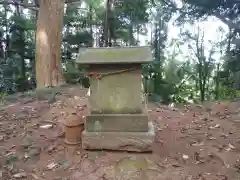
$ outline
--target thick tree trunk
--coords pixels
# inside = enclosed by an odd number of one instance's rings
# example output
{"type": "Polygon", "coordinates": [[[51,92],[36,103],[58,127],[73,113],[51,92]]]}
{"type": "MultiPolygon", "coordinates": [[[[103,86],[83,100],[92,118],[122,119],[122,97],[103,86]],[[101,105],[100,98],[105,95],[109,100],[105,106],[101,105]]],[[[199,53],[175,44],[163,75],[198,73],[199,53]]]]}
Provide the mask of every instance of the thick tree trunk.
{"type": "Polygon", "coordinates": [[[49,87],[62,85],[64,83],[63,78],[61,63],[61,41],[62,35],[61,35],[63,23],[64,9],[64,0],[42,0],[40,6],[37,23],[36,42],[36,72],[37,88],[49,87]]]}

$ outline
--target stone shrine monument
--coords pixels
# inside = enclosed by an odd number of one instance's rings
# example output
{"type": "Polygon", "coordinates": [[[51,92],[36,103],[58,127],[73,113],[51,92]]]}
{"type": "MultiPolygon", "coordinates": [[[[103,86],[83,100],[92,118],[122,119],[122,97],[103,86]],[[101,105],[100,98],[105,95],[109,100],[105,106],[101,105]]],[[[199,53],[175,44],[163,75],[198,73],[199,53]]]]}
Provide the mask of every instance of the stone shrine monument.
{"type": "Polygon", "coordinates": [[[142,81],[141,76],[141,64],[152,62],[151,48],[147,46],[143,47],[118,47],[96,48],[91,48],[81,49],[76,62],[80,64],[84,64],[88,65],[88,74],[90,78],[90,95],[89,99],[90,107],[90,111],[85,124],[85,129],[82,135],[82,146],[84,149],[95,150],[118,150],[142,152],[151,151],[152,145],[155,138],[155,133],[153,123],[148,120],[148,113],[145,105],[142,101],[142,90],[141,85],[142,81]]]}

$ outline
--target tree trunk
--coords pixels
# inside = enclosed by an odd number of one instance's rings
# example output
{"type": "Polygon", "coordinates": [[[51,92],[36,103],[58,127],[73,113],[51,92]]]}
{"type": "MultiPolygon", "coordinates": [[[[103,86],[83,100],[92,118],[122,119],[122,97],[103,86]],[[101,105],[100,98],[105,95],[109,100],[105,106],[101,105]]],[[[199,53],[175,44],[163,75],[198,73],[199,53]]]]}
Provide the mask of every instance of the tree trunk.
{"type": "Polygon", "coordinates": [[[5,27],[6,41],[5,56],[4,54],[5,60],[4,58],[5,62],[6,62],[6,61],[9,56],[10,44],[9,29],[9,24],[7,19],[7,15],[8,11],[7,5],[4,5],[4,22],[6,29],[5,27]]]}
{"type": "Polygon", "coordinates": [[[108,43],[109,37],[109,16],[110,4],[110,0],[107,0],[106,3],[105,17],[104,22],[104,47],[108,47],[109,43],[108,45],[109,41],[108,43]]]}
{"type": "Polygon", "coordinates": [[[220,80],[220,65],[218,62],[217,66],[217,70],[215,78],[215,100],[219,100],[219,94],[220,80]]]}
{"type": "Polygon", "coordinates": [[[92,38],[91,43],[91,47],[93,47],[94,43],[93,28],[93,8],[90,4],[89,11],[89,19],[90,23],[89,23],[91,38],[92,38]]]}
{"type": "Polygon", "coordinates": [[[199,79],[199,83],[200,97],[201,102],[204,102],[205,100],[205,82],[203,74],[203,67],[202,69],[203,66],[200,62],[198,69],[199,67],[198,71],[199,79]]]}
{"type": "Polygon", "coordinates": [[[134,46],[135,42],[134,43],[135,39],[134,41],[133,27],[132,23],[130,21],[129,30],[129,38],[130,36],[129,42],[130,46],[134,46]]]}
{"type": "Polygon", "coordinates": [[[56,86],[62,85],[64,83],[63,78],[61,63],[61,37],[62,39],[61,33],[63,24],[64,6],[64,0],[42,0],[40,6],[37,23],[36,42],[36,72],[37,88],[51,87],[56,86]]]}
{"type": "MultiPolygon", "coordinates": [[[[22,81],[25,82],[26,80],[26,69],[25,58],[24,54],[25,50],[25,38],[24,29],[21,27],[18,28],[19,32],[19,43],[20,41],[22,45],[23,46],[19,47],[19,54],[21,58],[21,75],[20,73],[22,81]]],[[[21,7],[17,4],[15,5],[16,11],[16,16],[21,17],[22,9],[20,9],[21,7]]],[[[24,91],[26,87],[24,87],[23,89],[24,91]]]]}

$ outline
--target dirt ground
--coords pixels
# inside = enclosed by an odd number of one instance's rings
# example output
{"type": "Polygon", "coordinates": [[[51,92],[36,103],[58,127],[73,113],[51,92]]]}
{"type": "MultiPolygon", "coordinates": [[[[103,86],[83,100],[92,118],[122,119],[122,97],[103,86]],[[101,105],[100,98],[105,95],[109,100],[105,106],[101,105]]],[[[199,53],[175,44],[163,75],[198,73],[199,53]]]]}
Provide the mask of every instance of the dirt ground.
{"type": "Polygon", "coordinates": [[[8,105],[0,111],[0,179],[7,180],[16,179],[43,180],[160,180],[240,180],[240,101],[230,102],[221,102],[207,103],[205,106],[195,105],[172,108],[165,106],[152,103],[148,104],[150,119],[154,122],[156,130],[156,140],[153,146],[153,153],[146,154],[121,152],[95,151],[83,151],[80,146],[67,146],[64,142],[64,137],[61,136],[61,129],[60,122],[73,110],[77,111],[79,115],[87,115],[87,103],[86,90],[75,87],[66,87],[56,97],[54,101],[44,100],[36,100],[26,101],[19,95],[18,102],[8,105]]]}

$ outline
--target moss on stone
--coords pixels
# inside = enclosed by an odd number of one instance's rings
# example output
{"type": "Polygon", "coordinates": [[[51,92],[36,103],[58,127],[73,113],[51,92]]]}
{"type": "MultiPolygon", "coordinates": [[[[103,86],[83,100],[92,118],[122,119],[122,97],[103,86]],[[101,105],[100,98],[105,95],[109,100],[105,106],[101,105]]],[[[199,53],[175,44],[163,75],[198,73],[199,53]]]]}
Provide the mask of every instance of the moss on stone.
{"type": "Polygon", "coordinates": [[[152,55],[150,47],[130,47],[124,48],[120,47],[122,48],[90,48],[83,50],[85,51],[80,51],[77,59],[76,62],[82,64],[94,64],[101,63],[105,64],[110,63],[143,63],[150,62],[152,59],[152,55]]]}

